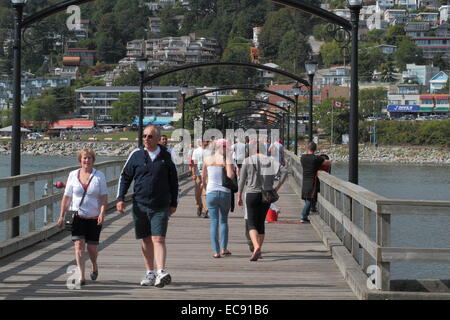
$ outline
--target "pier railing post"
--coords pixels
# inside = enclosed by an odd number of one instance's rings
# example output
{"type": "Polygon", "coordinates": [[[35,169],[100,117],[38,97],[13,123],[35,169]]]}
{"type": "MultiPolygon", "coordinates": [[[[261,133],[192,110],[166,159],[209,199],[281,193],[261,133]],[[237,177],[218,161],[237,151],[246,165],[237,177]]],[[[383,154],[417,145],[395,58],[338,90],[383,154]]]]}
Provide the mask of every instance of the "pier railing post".
{"type": "MultiPolygon", "coordinates": [[[[35,210],[31,210],[28,214],[28,232],[31,232],[35,230],[35,210]]],[[[28,199],[30,203],[34,201],[35,199],[35,182],[30,182],[28,185],[28,199]]]]}
{"type": "MultiPolygon", "coordinates": [[[[377,212],[376,231],[376,240],[377,244],[381,247],[389,247],[390,243],[390,215],[377,212]]],[[[377,289],[385,291],[390,291],[390,262],[382,262],[381,254],[378,254],[376,261],[377,265],[376,282],[377,289]]]]}

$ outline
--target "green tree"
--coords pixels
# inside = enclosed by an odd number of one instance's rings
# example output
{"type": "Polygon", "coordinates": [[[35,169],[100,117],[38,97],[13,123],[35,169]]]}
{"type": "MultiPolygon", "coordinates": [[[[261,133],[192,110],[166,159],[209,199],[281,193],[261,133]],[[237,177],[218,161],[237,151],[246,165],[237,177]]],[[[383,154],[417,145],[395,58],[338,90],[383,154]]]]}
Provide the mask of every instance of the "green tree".
{"type": "MultiPolygon", "coordinates": [[[[251,41],[240,37],[236,37],[229,40],[227,46],[224,51],[221,61],[224,62],[239,62],[250,63],[250,55],[251,41]]],[[[221,72],[218,76],[219,81],[223,84],[247,84],[249,80],[255,77],[256,73],[255,69],[246,68],[238,67],[228,67],[226,68],[221,68],[221,72]]]]}
{"type": "Polygon", "coordinates": [[[139,104],[139,94],[133,93],[122,93],[119,97],[118,101],[114,102],[112,105],[112,110],[111,114],[113,119],[113,121],[117,121],[123,123],[129,123],[133,121],[134,117],[138,114],[139,104]]]}
{"type": "Polygon", "coordinates": [[[292,10],[284,8],[277,11],[268,13],[266,20],[259,37],[261,52],[261,54],[265,61],[276,61],[278,54],[282,38],[286,32],[291,31],[300,32],[296,24],[294,24],[292,10]]]}
{"type": "Polygon", "coordinates": [[[135,65],[133,65],[130,70],[124,73],[117,79],[113,81],[113,85],[116,86],[139,86],[140,84],[140,75],[135,65]]]}
{"type": "Polygon", "coordinates": [[[387,106],[387,89],[383,87],[373,88],[361,89],[359,92],[359,112],[360,116],[364,117],[371,116],[381,113],[383,107],[387,106]]]}
{"type": "Polygon", "coordinates": [[[327,67],[329,67],[333,65],[342,64],[343,62],[342,51],[339,45],[336,41],[331,42],[323,44],[320,49],[320,53],[322,60],[323,64],[327,67]]]}
{"type": "Polygon", "coordinates": [[[125,56],[125,51],[124,44],[117,38],[117,34],[120,32],[117,30],[114,15],[109,13],[103,16],[98,27],[98,31],[96,35],[97,59],[106,63],[114,63],[125,56]]]}
{"type": "Polygon", "coordinates": [[[11,125],[12,123],[12,109],[6,109],[0,111],[0,123],[2,127],[6,127],[11,125]]]}
{"type": "Polygon", "coordinates": [[[342,134],[348,133],[349,123],[349,108],[347,107],[339,108],[332,105],[332,101],[336,100],[342,103],[345,103],[348,107],[348,103],[345,99],[339,98],[328,98],[320,104],[314,106],[314,117],[319,123],[319,127],[323,129],[326,133],[331,135],[332,130],[333,142],[338,144],[341,140],[342,134]]]}
{"type": "Polygon", "coordinates": [[[396,80],[395,76],[394,75],[395,71],[395,67],[393,62],[391,61],[387,61],[387,62],[381,65],[381,81],[386,82],[395,82],[396,80]]]}
{"type": "Polygon", "coordinates": [[[292,30],[285,33],[281,41],[279,50],[278,55],[277,63],[281,66],[286,70],[294,73],[298,73],[304,69],[304,63],[309,57],[312,51],[311,47],[306,36],[299,34],[296,31],[292,30]]]}
{"type": "Polygon", "coordinates": [[[425,61],[423,57],[423,54],[421,49],[417,47],[417,45],[407,38],[404,38],[400,43],[397,50],[395,54],[395,63],[397,68],[401,71],[406,71],[406,64],[414,63],[419,65],[424,63],[425,61]]]}
{"type": "Polygon", "coordinates": [[[56,97],[52,95],[47,95],[32,100],[28,102],[25,106],[22,111],[23,116],[23,120],[30,121],[48,121],[49,123],[53,123],[57,121],[61,114],[58,105],[56,97]]]}

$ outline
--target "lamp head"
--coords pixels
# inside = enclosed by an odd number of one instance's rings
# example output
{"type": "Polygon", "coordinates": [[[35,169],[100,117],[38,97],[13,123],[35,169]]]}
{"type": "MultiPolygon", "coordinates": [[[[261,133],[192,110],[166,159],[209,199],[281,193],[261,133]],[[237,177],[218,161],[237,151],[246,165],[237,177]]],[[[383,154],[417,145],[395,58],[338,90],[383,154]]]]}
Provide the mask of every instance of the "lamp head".
{"type": "Polygon", "coordinates": [[[184,85],[183,84],[180,88],[180,93],[185,96],[187,94],[188,88],[184,85]]]}
{"type": "Polygon", "coordinates": [[[138,70],[138,72],[142,73],[146,71],[147,67],[147,58],[143,57],[139,57],[141,58],[136,59],[136,66],[138,70]]]}
{"type": "Polygon", "coordinates": [[[207,104],[208,100],[206,97],[203,97],[201,100],[202,104],[205,105],[207,104]]]}
{"type": "Polygon", "coordinates": [[[362,7],[363,1],[364,0],[347,0],[349,8],[350,7],[362,7]]]}
{"type": "Polygon", "coordinates": [[[316,61],[312,60],[309,60],[305,62],[305,68],[308,75],[310,75],[314,76],[317,69],[317,65],[318,65],[316,61]]]}
{"type": "Polygon", "coordinates": [[[15,6],[24,6],[26,4],[27,0],[11,0],[12,5],[15,6]]]}
{"type": "Polygon", "coordinates": [[[300,88],[297,82],[293,87],[292,89],[293,89],[294,96],[298,97],[300,94],[300,88]]]}

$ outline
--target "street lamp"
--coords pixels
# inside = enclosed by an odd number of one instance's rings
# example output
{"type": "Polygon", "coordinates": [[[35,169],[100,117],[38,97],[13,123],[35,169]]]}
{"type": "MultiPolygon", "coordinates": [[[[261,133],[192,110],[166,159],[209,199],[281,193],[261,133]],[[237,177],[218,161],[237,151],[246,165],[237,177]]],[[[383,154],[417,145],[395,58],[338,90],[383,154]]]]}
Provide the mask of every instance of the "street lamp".
{"type": "MultiPolygon", "coordinates": [[[[23,14],[23,9],[26,3],[26,0],[10,0],[14,9],[14,35],[13,58],[13,104],[12,121],[11,144],[11,176],[21,175],[21,156],[20,152],[21,142],[21,63],[21,34],[23,14]]],[[[16,217],[12,219],[10,232],[11,237],[19,236],[20,230],[20,217],[16,217]]],[[[20,186],[13,186],[12,203],[12,208],[20,205],[20,186]]]]}
{"type": "Polygon", "coordinates": [[[147,68],[147,59],[143,56],[137,59],[136,60],[136,66],[138,71],[140,75],[140,100],[139,117],[138,138],[138,143],[139,147],[143,147],[143,129],[144,107],[144,98],[143,94],[144,88],[144,74],[147,68]]]}
{"type": "Polygon", "coordinates": [[[295,133],[294,138],[295,136],[294,148],[294,152],[296,156],[298,153],[298,98],[300,94],[300,88],[298,83],[297,83],[292,87],[295,98],[295,133]]]}
{"type": "Polygon", "coordinates": [[[204,96],[201,100],[201,102],[203,106],[203,110],[202,125],[202,140],[205,132],[205,126],[206,110],[206,106],[208,102],[208,99],[205,97],[204,96]]]}
{"type": "Polygon", "coordinates": [[[349,137],[349,181],[358,185],[358,40],[359,18],[363,0],[348,0],[348,6],[351,12],[352,35],[351,36],[351,85],[350,102],[349,137]]]}
{"type": "Polygon", "coordinates": [[[185,129],[185,99],[187,92],[188,88],[184,85],[183,84],[180,88],[180,92],[182,97],[182,129],[185,129]]]}
{"type": "Polygon", "coordinates": [[[316,62],[311,59],[305,62],[305,68],[309,78],[310,87],[309,104],[309,141],[312,142],[313,140],[313,86],[314,78],[317,67],[317,62],[316,62]]]}

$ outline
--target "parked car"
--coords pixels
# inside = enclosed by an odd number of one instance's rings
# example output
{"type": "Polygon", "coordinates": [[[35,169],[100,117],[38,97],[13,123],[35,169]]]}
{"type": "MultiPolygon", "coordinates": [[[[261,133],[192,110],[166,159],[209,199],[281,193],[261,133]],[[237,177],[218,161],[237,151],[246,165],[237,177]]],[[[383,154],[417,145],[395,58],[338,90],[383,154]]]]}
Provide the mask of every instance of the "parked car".
{"type": "Polygon", "coordinates": [[[102,131],[104,132],[102,133],[112,133],[114,131],[112,127],[104,127],[102,131]]]}
{"type": "Polygon", "coordinates": [[[29,133],[27,136],[28,139],[30,139],[34,140],[43,138],[43,135],[39,133],[29,133]]]}

